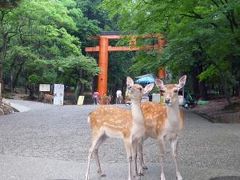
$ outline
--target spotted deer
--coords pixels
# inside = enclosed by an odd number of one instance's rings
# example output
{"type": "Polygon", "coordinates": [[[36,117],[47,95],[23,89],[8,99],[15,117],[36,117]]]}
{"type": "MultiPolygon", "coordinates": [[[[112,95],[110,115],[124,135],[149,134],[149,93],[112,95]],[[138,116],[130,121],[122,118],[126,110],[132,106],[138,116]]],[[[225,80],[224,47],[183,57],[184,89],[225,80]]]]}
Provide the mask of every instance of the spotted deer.
{"type": "Polygon", "coordinates": [[[104,141],[107,137],[112,138],[119,138],[123,140],[127,155],[128,161],[128,180],[138,179],[137,174],[137,167],[136,163],[137,153],[137,147],[145,133],[144,118],[140,105],[143,94],[150,92],[155,84],[149,84],[144,88],[140,85],[134,83],[134,81],[129,77],[127,77],[127,87],[129,91],[129,96],[131,100],[131,111],[114,106],[101,106],[96,110],[90,113],[88,120],[90,124],[92,138],[92,142],[91,146],[89,150],[87,170],[86,173],[85,180],[89,180],[90,162],[91,158],[94,153],[98,168],[98,172],[101,176],[105,176],[102,171],[101,168],[98,153],[98,148],[104,141]]]}
{"type": "Polygon", "coordinates": [[[52,104],[53,102],[53,100],[54,96],[50,94],[44,94],[43,98],[43,102],[52,104]]]}
{"type": "MultiPolygon", "coordinates": [[[[163,80],[156,79],[155,83],[160,89],[162,96],[163,94],[165,104],[161,104],[149,102],[142,103],[141,107],[144,114],[145,120],[145,135],[143,139],[147,139],[149,137],[159,140],[160,148],[161,180],[165,180],[164,167],[163,161],[164,157],[165,141],[170,141],[172,151],[173,159],[175,164],[176,172],[176,176],[177,180],[181,180],[183,179],[179,171],[179,170],[176,158],[177,158],[177,149],[179,134],[183,127],[183,123],[184,119],[182,110],[179,108],[178,91],[185,86],[187,76],[185,75],[179,79],[179,84],[170,84],[164,85],[163,80]]],[[[146,168],[143,161],[143,151],[141,142],[138,147],[138,153],[140,161],[139,173],[143,176],[143,169],[146,168]]]]}

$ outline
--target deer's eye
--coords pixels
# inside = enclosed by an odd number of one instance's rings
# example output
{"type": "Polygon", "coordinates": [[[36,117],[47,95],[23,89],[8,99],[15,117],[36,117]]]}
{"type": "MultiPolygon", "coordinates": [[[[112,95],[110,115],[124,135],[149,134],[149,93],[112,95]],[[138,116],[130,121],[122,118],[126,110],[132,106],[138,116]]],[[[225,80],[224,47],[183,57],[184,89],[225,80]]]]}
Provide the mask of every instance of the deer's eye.
{"type": "Polygon", "coordinates": [[[160,90],[161,93],[165,93],[165,90],[160,90]]]}
{"type": "Polygon", "coordinates": [[[174,90],[174,93],[178,93],[178,90],[174,90]]]}
{"type": "Polygon", "coordinates": [[[140,86],[139,90],[142,91],[142,88],[140,86]]]}

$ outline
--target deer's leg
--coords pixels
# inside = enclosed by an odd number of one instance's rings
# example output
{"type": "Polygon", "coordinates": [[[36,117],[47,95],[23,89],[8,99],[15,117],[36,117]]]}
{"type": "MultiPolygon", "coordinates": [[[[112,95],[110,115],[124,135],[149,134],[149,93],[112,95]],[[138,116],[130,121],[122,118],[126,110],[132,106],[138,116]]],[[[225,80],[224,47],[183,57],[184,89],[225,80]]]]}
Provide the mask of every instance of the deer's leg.
{"type": "Polygon", "coordinates": [[[97,138],[96,136],[92,142],[92,144],[89,150],[88,159],[87,169],[85,177],[85,180],[89,180],[89,175],[90,167],[90,163],[92,155],[95,149],[97,144],[98,144],[100,139],[102,138],[100,137],[104,134],[101,134],[97,136],[97,138]]]}
{"type": "Polygon", "coordinates": [[[98,143],[97,143],[94,151],[94,155],[96,162],[98,170],[97,169],[98,174],[102,177],[105,177],[106,176],[102,171],[99,158],[98,151],[99,146],[106,140],[106,136],[104,135],[102,135],[99,139],[98,143]]]}
{"type": "Polygon", "coordinates": [[[139,164],[140,162],[139,171],[139,175],[142,176],[144,175],[144,169],[147,169],[147,166],[145,166],[143,156],[143,140],[141,140],[142,141],[138,144],[138,148],[137,152],[138,150],[139,164]]]}
{"type": "Polygon", "coordinates": [[[176,176],[177,180],[181,180],[183,179],[179,171],[177,161],[177,153],[178,143],[178,139],[177,137],[173,139],[171,139],[170,144],[171,142],[172,154],[175,165],[176,171],[176,176]]]}
{"type": "Polygon", "coordinates": [[[142,155],[141,153],[142,161],[142,166],[144,170],[147,170],[148,168],[144,161],[143,148],[143,143],[142,146],[142,153],[141,151],[142,155]]]}
{"type": "Polygon", "coordinates": [[[133,159],[134,171],[134,176],[137,180],[138,177],[139,179],[138,174],[137,159],[137,149],[140,143],[141,142],[137,140],[133,142],[133,148],[132,152],[133,150],[132,155],[133,159]]]}
{"type": "Polygon", "coordinates": [[[165,177],[164,171],[164,167],[163,162],[164,164],[164,160],[165,146],[163,138],[162,141],[161,139],[159,143],[160,149],[160,156],[161,170],[161,180],[166,180],[165,177]]]}
{"type": "Polygon", "coordinates": [[[133,149],[132,147],[132,143],[127,140],[124,140],[124,143],[127,155],[128,163],[128,180],[134,180],[133,171],[133,160],[132,153],[133,149]]]}

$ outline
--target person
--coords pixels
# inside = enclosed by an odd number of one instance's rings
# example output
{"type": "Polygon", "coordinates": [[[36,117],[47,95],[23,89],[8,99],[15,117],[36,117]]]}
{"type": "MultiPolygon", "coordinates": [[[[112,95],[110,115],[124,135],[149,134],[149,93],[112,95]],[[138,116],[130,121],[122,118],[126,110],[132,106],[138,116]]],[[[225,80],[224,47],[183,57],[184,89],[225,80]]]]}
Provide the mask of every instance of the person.
{"type": "Polygon", "coordinates": [[[122,95],[122,91],[121,90],[117,90],[116,93],[116,104],[121,104],[123,99],[122,95]]]}
{"type": "Polygon", "coordinates": [[[149,100],[149,94],[144,94],[142,97],[142,102],[148,102],[149,100]]]}
{"type": "Polygon", "coordinates": [[[131,103],[131,98],[130,100],[128,89],[126,89],[125,94],[125,103],[126,105],[130,105],[131,103]]]}
{"type": "Polygon", "coordinates": [[[99,93],[96,91],[95,91],[92,96],[92,97],[94,104],[99,104],[99,93]]]}
{"type": "Polygon", "coordinates": [[[150,93],[148,94],[149,100],[150,101],[152,101],[152,93],[150,93]]]}

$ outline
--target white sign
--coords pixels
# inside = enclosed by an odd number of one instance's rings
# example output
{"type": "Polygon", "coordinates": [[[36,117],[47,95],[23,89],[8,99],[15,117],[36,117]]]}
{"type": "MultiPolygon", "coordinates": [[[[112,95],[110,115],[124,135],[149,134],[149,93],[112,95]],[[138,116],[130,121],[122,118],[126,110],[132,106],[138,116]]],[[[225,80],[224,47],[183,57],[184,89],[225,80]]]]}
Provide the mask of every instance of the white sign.
{"type": "Polygon", "coordinates": [[[160,103],[160,94],[157,94],[153,93],[152,96],[152,102],[160,103]]]}
{"type": "Polygon", "coordinates": [[[179,105],[184,105],[184,97],[181,95],[178,96],[179,101],[179,105]]]}
{"type": "Polygon", "coordinates": [[[77,105],[83,105],[84,100],[84,96],[79,96],[78,98],[77,105]]]}
{"type": "Polygon", "coordinates": [[[64,85],[62,84],[54,84],[54,99],[53,104],[56,105],[63,105],[64,99],[64,85]]]}
{"type": "Polygon", "coordinates": [[[39,91],[42,92],[50,92],[50,84],[40,84],[39,87],[39,91]]]}

